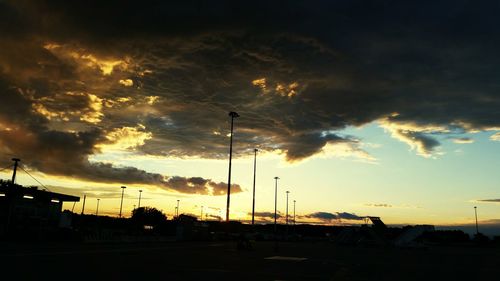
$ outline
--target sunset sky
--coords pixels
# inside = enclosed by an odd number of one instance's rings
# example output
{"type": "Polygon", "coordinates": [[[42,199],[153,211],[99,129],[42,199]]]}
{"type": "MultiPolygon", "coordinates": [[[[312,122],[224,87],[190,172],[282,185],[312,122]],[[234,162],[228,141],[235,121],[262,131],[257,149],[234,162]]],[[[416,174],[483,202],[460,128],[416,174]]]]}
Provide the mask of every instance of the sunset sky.
{"type": "MultiPolygon", "coordinates": [[[[271,221],[274,210],[274,177],[278,176],[278,211],[284,217],[288,190],[290,214],[296,199],[297,222],[358,223],[363,216],[380,216],[387,224],[473,225],[475,205],[482,225],[500,225],[500,32],[500,5],[493,1],[480,4],[475,1],[147,1],[87,1],[0,1],[0,167],[8,167],[13,157],[20,158],[24,168],[51,191],[87,197],[85,213],[93,214],[100,197],[99,214],[116,216],[120,208],[121,186],[126,186],[123,209],[127,217],[138,202],[139,190],[143,190],[141,205],[155,207],[172,216],[178,199],[181,213],[200,215],[202,206],[208,219],[225,218],[229,152],[230,110],[240,114],[234,121],[231,203],[231,219],[247,221],[252,208],[253,150],[257,148],[256,210],[259,222],[271,221]]],[[[41,185],[21,170],[17,182],[26,185],[41,185]]],[[[11,178],[11,169],[2,170],[1,179],[11,178]]],[[[74,212],[81,212],[82,200],[74,206],[74,212]]],[[[64,205],[64,209],[73,209],[73,203],[64,205]]]]}

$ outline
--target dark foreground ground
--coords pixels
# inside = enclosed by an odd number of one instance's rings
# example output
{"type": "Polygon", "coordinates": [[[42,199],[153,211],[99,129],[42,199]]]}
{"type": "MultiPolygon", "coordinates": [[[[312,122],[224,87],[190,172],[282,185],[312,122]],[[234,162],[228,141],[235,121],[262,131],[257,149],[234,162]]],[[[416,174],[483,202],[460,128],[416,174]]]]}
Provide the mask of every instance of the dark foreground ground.
{"type": "Polygon", "coordinates": [[[496,280],[500,274],[500,247],[488,248],[470,246],[438,246],[414,249],[344,246],[340,246],[325,242],[280,242],[276,251],[274,242],[254,242],[252,250],[238,250],[235,242],[164,242],[160,243],[130,244],[37,244],[25,245],[0,243],[1,280],[371,280],[496,280]]]}

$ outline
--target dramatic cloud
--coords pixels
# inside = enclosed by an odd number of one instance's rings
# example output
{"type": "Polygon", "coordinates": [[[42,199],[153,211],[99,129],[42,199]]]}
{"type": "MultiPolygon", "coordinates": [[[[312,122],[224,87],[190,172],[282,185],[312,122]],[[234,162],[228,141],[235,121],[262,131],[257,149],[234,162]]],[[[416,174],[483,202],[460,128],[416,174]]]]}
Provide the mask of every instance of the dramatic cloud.
{"type": "MultiPolygon", "coordinates": [[[[449,132],[448,128],[441,126],[421,126],[417,124],[405,122],[394,122],[388,118],[379,121],[381,127],[390,132],[393,137],[408,144],[411,148],[416,150],[418,154],[424,157],[431,157],[436,147],[438,147],[440,143],[435,138],[431,137],[432,134],[447,133],[449,132]]],[[[393,114],[392,117],[396,117],[400,114],[393,114]]]]}
{"type": "MultiPolygon", "coordinates": [[[[226,194],[227,190],[227,183],[220,182],[218,183],[199,177],[194,177],[188,178],[176,176],[163,181],[162,184],[167,187],[183,193],[195,193],[217,195],[222,195],[226,194]]],[[[242,191],[240,186],[236,184],[231,184],[231,192],[237,193],[242,191]]]]}
{"type": "Polygon", "coordinates": [[[309,214],[302,216],[306,218],[317,219],[324,221],[329,221],[341,219],[348,220],[361,220],[364,218],[358,216],[354,214],[343,212],[332,213],[326,212],[317,212],[309,214]]]}
{"type": "MultiPolygon", "coordinates": [[[[132,167],[116,167],[110,163],[88,162],[88,156],[99,151],[99,144],[129,147],[134,147],[144,142],[151,135],[142,133],[134,128],[123,127],[107,133],[99,127],[94,127],[81,131],[54,130],[49,128],[49,121],[40,117],[33,111],[29,109],[29,105],[21,90],[5,89],[5,103],[0,104],[0,122],[3,126],[0,131],[1,155],[14,155],[26,162],[28,168],[34,168],[43,173],[100,182],[130,184],[145,184],[159,186],[169,190],[173,190],[184,193],[190,193],[220,195],[224,194],[228,184],[214,182],[208,179],[198,178],[168,177],[155,173],[151,173],[132,167]]],[[[233,192],[241,192],[241,187],[235,183],[232,187],[233,192]]]]}
{"type": "Polygon", "coordinates": [[[466,137],[463,137],[459,138],[454,138],[453,141],[454,143],[461,144],[467,144],[474,143],[474,140],[470,138],[466,137]]]}
{"type": "MultiPolygon", "coordinates": [[[[274,219],[274,212],[255,212],[255,217],[265,220],[270,219],[274,219]]],[[[276,218],[278,219],[282,218],[282,216],[279,212],[276,214],[276,218]]],[[[250,216],[253,214],[250,212],[247,214],[250,216]]]]}
{"type": "Polygon", "coordinates": [[[490,139],[494,141],[500,141],[500,132],[498,132],[490,136],[490,139]]]}
{"type": "Polygon", "coordinates": [[[494,203],[500,203],[500,199],[479,199],[481,200],[477,200],[477,202],[494,203]]]}
{"type": "Polygon", "coordinates": [[[374,160],[360,145],[363,140],[339,133],[343,128],[376,122],[395,138],[406,143],[421,156],[430,157],[440,153],[440,143],[451,136],[462,143],[471,141],[463,134],[487,130],[493,131],[492,140],[496,140],[500,123],[499,65],[500,29],[499,7],[487,2],[451,1],[414,2],[400,1],[326,1],[312,4],[306,1],[271,2],[267,1],[178,1],[91,1],[3,1],[0,5],[0,154],[4,160],[16,155],[31,167],[46,173],[96,181],[150,184],[187,193],[224,194],[224,184],[205,179],[165,176],[129,167],[118,167],[111,164],[90,162],[89,157],[110,149],[119,149],[141,154],[169,157],[227,158],[228,111],[237,111],[241,117],[235,120],[234,147],[235,157],[251,154],[254,147],[281,154],[289,161],[297,161],[322,153],[330,153],[330,146],[341,145],[360,158],[374,160]]]}

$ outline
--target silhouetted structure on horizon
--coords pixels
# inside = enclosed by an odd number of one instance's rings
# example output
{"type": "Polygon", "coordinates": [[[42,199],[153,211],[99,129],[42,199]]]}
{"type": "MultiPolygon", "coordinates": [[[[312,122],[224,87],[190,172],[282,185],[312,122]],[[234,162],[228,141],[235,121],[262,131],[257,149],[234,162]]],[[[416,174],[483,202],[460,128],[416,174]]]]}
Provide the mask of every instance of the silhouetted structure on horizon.
{"type": "Polygon", "coordinates": [[[46,232],[55,231],[60,227],[69,226],[69,218],[62,218],[61,212],[63,202],[76,202],[80,201],[80,197],[41,190],[36,186],[26,187],[8,181],[0,180],[0,235],[13,235],[18,236],[21,234],[40,236],[46,232]]]}

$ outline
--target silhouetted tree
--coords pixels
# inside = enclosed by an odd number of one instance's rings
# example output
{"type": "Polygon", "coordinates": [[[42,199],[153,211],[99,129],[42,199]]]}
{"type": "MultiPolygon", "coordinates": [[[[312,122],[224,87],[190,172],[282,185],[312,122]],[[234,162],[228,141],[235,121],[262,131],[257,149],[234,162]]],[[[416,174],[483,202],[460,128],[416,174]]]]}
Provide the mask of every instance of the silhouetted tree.
{"type": "Polygon", "coordinates": [[[460,230],[437,230],[435,231],[425,232],[419,237],[418,237],[417,241],[423,241],[427,242],[444,244],[457,243],[463,243],[471,241],[469,235],[460,230]]]}
{"type": "Polygon", "coordinates": [[[166,215],[164,214],[159,210],[153,207],[141,207],[133,210],[131,220],[135,223],[141,225],[147,225],[156,226],[160,224],[165,222],[167,219],[166,215]]]}

